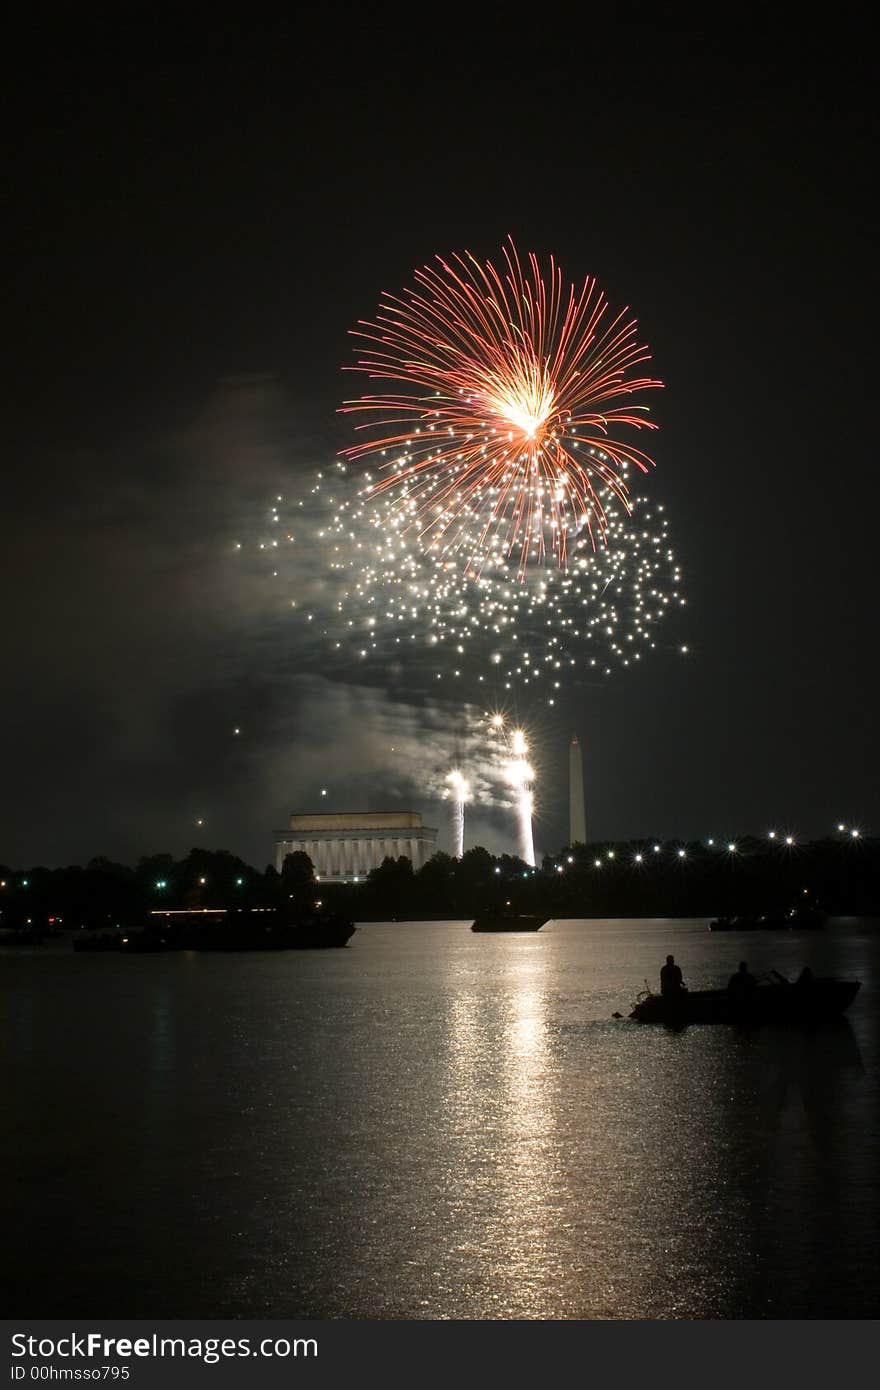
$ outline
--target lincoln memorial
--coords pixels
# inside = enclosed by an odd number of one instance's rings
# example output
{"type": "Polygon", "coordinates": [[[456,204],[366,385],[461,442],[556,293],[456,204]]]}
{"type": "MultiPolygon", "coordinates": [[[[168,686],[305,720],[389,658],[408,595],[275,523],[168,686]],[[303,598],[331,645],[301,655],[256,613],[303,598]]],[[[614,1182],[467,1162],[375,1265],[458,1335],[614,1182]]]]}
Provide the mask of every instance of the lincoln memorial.
{"type": "Polygon", "coordinates": [[[411,860],[415,872],[435,853],[437,829],[422,826],[422,814],[414,812],[361,812],[357,813],[292,814],[288,829],[275,833],[276,867],[280,871],[286,854],[302,850],[311,860],[317,877],[323,880],[345,881],[364,877],[387,857],[394,859],[404,856],[411,860]]]}

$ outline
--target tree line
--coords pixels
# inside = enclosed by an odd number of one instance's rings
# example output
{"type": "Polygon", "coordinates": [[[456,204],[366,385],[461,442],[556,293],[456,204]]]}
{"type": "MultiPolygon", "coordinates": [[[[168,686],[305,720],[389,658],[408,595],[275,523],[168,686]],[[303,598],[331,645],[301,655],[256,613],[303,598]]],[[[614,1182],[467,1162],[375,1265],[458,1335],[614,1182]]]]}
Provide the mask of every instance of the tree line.
{"type": "Polygon", "coordinates": [[[152,912],[170,909],[256,907],[300,910],[317,904],[358,920],[461,918],[508,907],[515,912],[542,912],[551,917],[688,916],[780,912],[807,900],[833,915],[870,915],[880,912],[880,840],[827,838],[796,847],[744,835],[732,848],[645,840],[568,846],[533,868],[511,855],[496,856],[480,846],[467,850],[459,861],[440,851],[416,871],[408,858],[387,859],[359,883],[337,884],[317,881],[309,857],[299,851],[287,856],[279,873],[272,864],[260,871],[228,851],[194,848],[180,861],[169,854],[146,855],[133,868],[99,856],[80,867],[16,869],[0,866],[0,928],[133,926],[147,922],[152,912]]]}

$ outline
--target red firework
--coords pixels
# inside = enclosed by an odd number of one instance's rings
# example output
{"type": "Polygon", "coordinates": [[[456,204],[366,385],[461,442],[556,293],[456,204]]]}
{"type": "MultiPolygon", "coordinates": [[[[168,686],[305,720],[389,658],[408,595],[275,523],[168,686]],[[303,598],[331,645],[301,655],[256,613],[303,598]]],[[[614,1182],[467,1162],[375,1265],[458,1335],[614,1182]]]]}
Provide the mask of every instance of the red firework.
{"type": "Polygon", "coordinates": [[[383,497],[398,527],[417,530],[423,548],[441,554],[464,552],[467,569],[480,571],[486,563],[505,565],[515,551],[518,574],[550,553],[564,569],[571,538],[586,534],[593,546],[604,538],[606,518],[596,487],[610,490],[629,508],[626,472],[630,465],[646,473],[653,461],[642,451],[613,437],[617,427],[654,429],[645,405],[619,401],[664,383],[627,374],[650,357],[626,308],[613,316],[594,278],[565,290],[562,272],[551,256],[546,280],[533,252],[524,268],[510,238],[501,271],[488,261],[482,266],[467,252],[415,271],[417,288],[383,296],[375,322],[362,321],[352,335],[370,345],[351,369],[399,384],[388,391],[346,402],[340,409],[370,416],[356,427],[371,436],[341,452],[351,461],[376,457],[382,477],[364,490],[372,498],[383,497]]]}

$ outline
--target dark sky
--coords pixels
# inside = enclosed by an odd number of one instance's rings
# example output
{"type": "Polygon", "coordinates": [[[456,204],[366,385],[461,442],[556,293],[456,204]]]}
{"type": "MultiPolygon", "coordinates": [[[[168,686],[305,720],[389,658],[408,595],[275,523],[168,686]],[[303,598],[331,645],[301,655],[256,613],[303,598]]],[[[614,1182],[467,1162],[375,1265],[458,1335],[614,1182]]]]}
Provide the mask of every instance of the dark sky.
{"type": "MultiPolygon", "coordinates": [[[[522,249],[554,254],[572,280],[595,274],[613,302],[632,304],[667,389],[654,405],[657,494],[668,503],[688,588],[687,661],[662,655],[605,686],[571,688],[554,716],[536,715],[541,850],[566,840],[564,757],[573,728],[585,742],[589,829],[597,836],[729,834],[783,825],[809,837],[842,819],[879,829],[875,516],[880,502],[874,413],[876,76],[869,33],[834,15],[835,28],[785,29],[768,8],[718,10],[705,30],[658,4],[646,19],[625,5],[596,22],[590,6],[540,9],[526,26],[509,7],[302,7],[287,24],[91,20],[24,31],[5,56],[5,340],[0,863],[55,864],[208,844],[267,863],[273,829],[294,809],[414,805],[449,836],[443,810],[425,792],[461,710],[413,702],[398,675],[385,692],[321,678],[301,660],[299,631],[260,566],[235,562],[231,543],[258,537],[277,494],[290,504],[349,437],[341,402],[351,326],[437,252],[495,256],[509,233],[522,249]]],[[[475,810],[472,832],[496,849],[511,846],[508,817],[475,810]]]]}

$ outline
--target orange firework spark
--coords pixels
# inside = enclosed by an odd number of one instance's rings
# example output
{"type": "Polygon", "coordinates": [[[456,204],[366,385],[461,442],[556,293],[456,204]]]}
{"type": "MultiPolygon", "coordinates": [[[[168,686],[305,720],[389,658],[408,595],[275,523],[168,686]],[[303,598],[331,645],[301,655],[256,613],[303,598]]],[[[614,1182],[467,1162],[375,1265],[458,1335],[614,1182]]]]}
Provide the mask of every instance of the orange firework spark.
{"type": "Polygon", "coordinates": [[[423,548],[438,555],[464,555],[465,572],[478,573],[487,565],[505,567],[515,553],[518,574],[549,556],[564,570],[571,537],[587,534],[592,545],[605,540],[606,516],[596,488],[610,489],[629,510],[626,474],[630,464],[645,473],[653,461],[639,449],[612,437],[618,426],[653,429],[646,405],[615,403],[663,382],[627,374],[650,357],[626,308],[613,316],[594,278],[567,288],[552,256],[546,280],[533,252],[524,268],[511,238],[507,240],[502,270],[465,252],[414,272],[418,287],[382,297],[375,324],[364,320],[352,335],[371,345],[351,369],[400,384],[400,389],[345,402],[341,410],[370,416],[356,427],[371,436],[342,452],[351,461],[377,456],[382,477],[376,482],[367,474],[367,495],[390,494],[407,528],[416,528],[423,548]]]}

